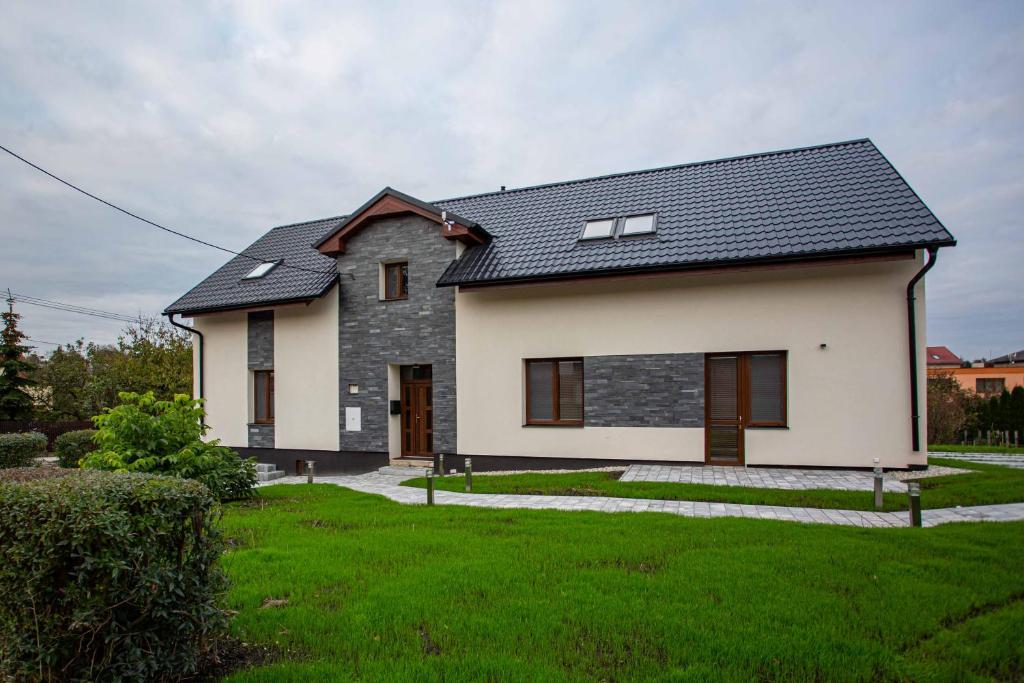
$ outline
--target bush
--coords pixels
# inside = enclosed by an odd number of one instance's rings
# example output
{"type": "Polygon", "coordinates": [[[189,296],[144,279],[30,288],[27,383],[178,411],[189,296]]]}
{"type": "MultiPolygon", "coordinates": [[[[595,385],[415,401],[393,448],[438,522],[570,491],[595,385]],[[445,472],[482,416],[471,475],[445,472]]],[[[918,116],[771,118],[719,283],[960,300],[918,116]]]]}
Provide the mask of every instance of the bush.
{"type": "Polygon", "coordinates": [[[0,673],[17,680],[70,681],[119,680],[174,680],[196,671],[226,627],[227,617],[221,606],[227,583],[218,561],[224,546],[216,525],[220,509],[212,493],[200,483],[150,475],[73,471],[64,476],[17,483],[0,480],[0,545],[5,551],[0,567],[0,673]]]}
{"type": "Polygon", "coordinates": [[[151,391],[143,395],[122,392],[120,405],[93,418],[98,430],[94,440],[99,448],[80,461],[83,468],[125,472],[147,472],[198,480],[207,486],[222,500],[238,499],[251,495],[257,479],[254,461],[241,459],[233,450],[219,445],[217,440],[206,442],[201,439],[208,428],[202,424],[204,413],[201,401],[182,395],[176,395],[173,401],[156,401],[151,391]]]}
{"type": "Polygon", "coordinates": [[[0,468],[20,467],[31,465],[35,458],[45,455],[48,440],[44,434],[37,432],[25,432],[23,433],[0,434],[0,468]]]}
{"type": "Polygon", "coordinates": [[[67,468],[77,468],[81,459],[96,448],[94,440],[96,430],[86,429],[63,433],[54,440],[54,451],[58,458],[59,466],[67,468]]]}

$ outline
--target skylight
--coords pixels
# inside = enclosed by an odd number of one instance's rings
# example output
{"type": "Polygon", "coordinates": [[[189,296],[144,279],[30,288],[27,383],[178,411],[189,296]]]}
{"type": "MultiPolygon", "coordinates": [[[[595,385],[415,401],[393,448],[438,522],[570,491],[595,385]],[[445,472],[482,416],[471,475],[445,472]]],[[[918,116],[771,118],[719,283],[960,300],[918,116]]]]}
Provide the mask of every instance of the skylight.
{"type": "Polygon", "coordinates": [[[258,279],[263,277],[278,265],[279,261],[274,261],[272,262],[264,262],[258,265],[241,279],[258,279]]]}
{"type": "Polygon", "coordinates": [[[647,234],[655,232],[655,218],[654,214],[647,214],[645,215],[631,216],[624,219],[621,231],[621,235],[630,235],[647,234]]]}
{"type": "Polygon", "coordinates": [[[591,220],[586,222],[581,239],[591,239],[611,237],[613,232],[615,221],[614,219],[604,219],[602,220],[591,220]]]}
{"type": "Polygon", "coordinates": [[[650,213],[621,217],[616,217],[604,219],[587,220],[579,239],[584,240],[649,235],[656,233],[656,214],[650,213]]]}

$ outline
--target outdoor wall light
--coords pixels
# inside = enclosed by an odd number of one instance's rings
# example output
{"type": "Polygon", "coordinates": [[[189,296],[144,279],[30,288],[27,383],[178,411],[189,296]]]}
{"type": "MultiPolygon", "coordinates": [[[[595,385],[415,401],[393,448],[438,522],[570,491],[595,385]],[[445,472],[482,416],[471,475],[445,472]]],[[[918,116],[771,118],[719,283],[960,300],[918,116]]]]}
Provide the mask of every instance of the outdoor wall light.
{"type": "Polygon", "coordinates": [[[821,343],[818,347],[822,350],[827,350],[827,344],[825,343],[821,343]]]}

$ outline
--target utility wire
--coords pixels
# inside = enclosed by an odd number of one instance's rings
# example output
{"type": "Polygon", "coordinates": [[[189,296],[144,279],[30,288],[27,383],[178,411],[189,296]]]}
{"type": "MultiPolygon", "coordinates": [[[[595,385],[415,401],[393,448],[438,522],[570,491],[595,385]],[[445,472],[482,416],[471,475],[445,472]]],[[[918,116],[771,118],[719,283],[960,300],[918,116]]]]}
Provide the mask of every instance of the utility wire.
{"type": "MultiPolygon", "coordinates": [[[[264,259],[217,245],[167,227],[132,212],[87,191],[64,179],[21,156],[4,146],[0,145],[1,150],[38,171],[70,188],[113,209],[147,224],[174,235],[221,251],[263,263],[264,259]]],[[[278,266],[320,274],[334,274],[330,271],[324,271],[297,266],[281,262],[278,266]]]]}
{"type": "Polygon", "coordinates": [[[52,342],[25,337],[26,342],[27,341],[55,346],[63,346],[63,344],[52,342]]]}
{"type": "Polygon", "coordinates": [[[47,305],[85,314],[96,314],[120,318],[132,321],[136,321],[144,318],[155,320],[157,318],[152,316],[148,317],[140,315],[135,316],[98,309],[57,301],[16,293],[12,293],[12,297],[16,301],[38,305],[47,305]]]}
{"type": "Polygon", "coordinates": [[[12,300],[21,303],[49,309],[80,314],[93,317],[122,322],[133,323],[145,320],[157,320],[157,318],[141,316],[134,316],[79,306],[15,293],[10,296],[12,300]]]}

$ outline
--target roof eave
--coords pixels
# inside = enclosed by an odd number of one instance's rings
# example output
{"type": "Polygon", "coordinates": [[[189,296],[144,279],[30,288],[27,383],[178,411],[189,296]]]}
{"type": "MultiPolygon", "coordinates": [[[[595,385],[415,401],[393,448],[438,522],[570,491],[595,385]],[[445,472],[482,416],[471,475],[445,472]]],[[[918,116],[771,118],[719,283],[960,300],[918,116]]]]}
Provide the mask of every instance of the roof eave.
{"type": "Polygon", "coordinates": [[[241,310],[289,304],[309,303],[325,296],[338,281],[340,276],[335,275],[319,293],[294,297],[282,298],[263,301],[255,301],[204,307],[175,307],[174,303],[162,312],[163,316],[176,315],[185,316],[241,310]]]}
{"type": "Polygon", "coordinates": [[[939,248],[956,246],[956,239],[934,242],[896,245],[872,249],[837,250],[807,254],[696,262],[588,270],[503,278],[491,278],[484,280],[446,280],[447,272],[436,283],[437,287],[457,286],[471,288],[504,285],[552,282],[626,275],[683,272],[758,265],[802,263],[849,257],[899,254],[922,248],[935,247],[939,248]]]}

